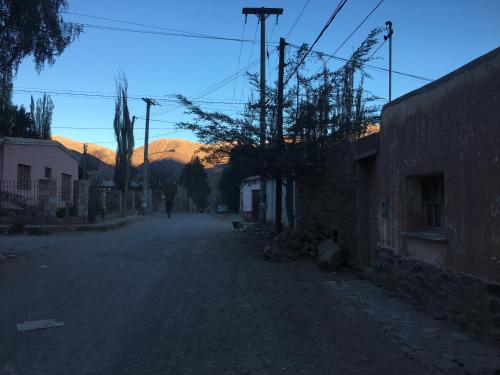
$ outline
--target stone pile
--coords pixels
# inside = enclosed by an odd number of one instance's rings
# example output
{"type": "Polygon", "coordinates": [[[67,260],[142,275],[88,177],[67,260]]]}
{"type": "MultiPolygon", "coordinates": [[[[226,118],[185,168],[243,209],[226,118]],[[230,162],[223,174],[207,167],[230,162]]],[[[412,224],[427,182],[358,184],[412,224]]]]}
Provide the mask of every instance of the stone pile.
{"type": "Polygon", "coordinates": [[[345,259],[345,254],[339,246],[337,242],[332,239],[334,230],[329,230],[325,227],[315,226],[313,230],[305,234],[301,235],[293,231],[286,231],[281,233],[274,237],[271,244],[265,247],[262,254],[265,259],[273,261],[290,260],[295,260],[301,258],[318,258],[320,267],[328,269],[337,269],[341,266],[345,259]]]}

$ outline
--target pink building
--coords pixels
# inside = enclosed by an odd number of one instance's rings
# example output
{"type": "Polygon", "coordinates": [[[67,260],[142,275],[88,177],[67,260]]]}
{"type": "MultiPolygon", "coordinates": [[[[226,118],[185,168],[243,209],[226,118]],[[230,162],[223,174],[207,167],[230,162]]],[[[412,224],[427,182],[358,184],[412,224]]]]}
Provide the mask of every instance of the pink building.
{"type": "Polygon", "coordinates": [[[24,197],[37,201],[37,191],[40,180],[55,180],[58,201],[57,206],[62,207],[68,202],[72,202],[73,192],[73,181],[78,179],[78,170],[79,160],[78,156],[56,141],[35,139],[6,137],[0,139],[0,191],[11,195],[15,193],[17,197],[24,197]]]}

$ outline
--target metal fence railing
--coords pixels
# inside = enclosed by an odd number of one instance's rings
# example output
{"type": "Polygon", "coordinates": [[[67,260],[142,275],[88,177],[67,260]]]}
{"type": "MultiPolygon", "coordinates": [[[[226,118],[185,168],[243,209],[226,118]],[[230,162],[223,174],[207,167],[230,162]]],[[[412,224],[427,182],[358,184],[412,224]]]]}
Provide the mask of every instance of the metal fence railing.
{"type": "Polygon", "coordinates": [[[47,180],[35,181],[29,180],[20,181],[4,180],[0,182],[0,215],[27,215],[32,216],[43,215],[48,212],[66,207],[72,203],[72,191],[71,187],[62,190],[55,180],[47,180]]]}

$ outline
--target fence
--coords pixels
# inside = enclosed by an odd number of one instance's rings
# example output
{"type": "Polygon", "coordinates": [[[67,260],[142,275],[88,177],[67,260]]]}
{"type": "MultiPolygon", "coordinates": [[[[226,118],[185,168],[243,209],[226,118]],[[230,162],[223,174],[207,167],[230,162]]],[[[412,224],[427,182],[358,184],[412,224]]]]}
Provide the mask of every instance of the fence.
{"type": "Polygon", "coordinates": [[[70,185],[63,189],[58,185],[56,180],[48,179],[43,179],[36,181],[27,180],[11,181],[0,181],[0,215],[5,216],[54,216],[58,208],[65,208],[72,204],[72,186],[70,185]]]}
{"type": "MultiPolygon", "coordinates": [[[[98,217],[102,218],[106,217],[108,218],[122,214],[123,206],[123,194],[120,190],[91,186],[89,190],[88,209],[88,216],[90,221],[94,221],[98,217]]],[[[127,213],[136,213],[140,207],[141,197],[141,193],[136,191],[129,191],[127,198],[127,213]]]]}

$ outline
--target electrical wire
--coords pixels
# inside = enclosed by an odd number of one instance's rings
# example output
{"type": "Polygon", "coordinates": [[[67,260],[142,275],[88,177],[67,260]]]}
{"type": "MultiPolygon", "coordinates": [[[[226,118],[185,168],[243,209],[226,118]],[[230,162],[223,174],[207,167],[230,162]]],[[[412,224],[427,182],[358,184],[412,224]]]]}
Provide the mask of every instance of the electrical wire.
{"type": "Polygon", "coordinates": [[[307,0],[304,6],[298,15],[291,27],[287,34],[286,33],[285,39],[288,39],[289,37],[292,33],[302,16],[305,11],[311,0],[307,0]]]}
{"type": "Polygon", "coordinates": [[[286,85],[290,77],[294,75],[295,73],[305,60],[314,47],[333,21],[337,15],[343,7],[346,4],[347,0],[341,0],[327,22],[322,29],[319,34],[311,45],[307,52],[306,52],[302,58],[292,71],[292,72],[287,79],[284,84],[285,85],[286,85]]]}
{"type": "MultiPolygon", "coordinates": [[[[20,88],[11,90],[14,92],[29,94],[48,94],[58,96],[74,96],[94,98],[112,99],[116,99],[116,95],[91,92],[65,90],[45,89],[23,89],[20,88]]],[[[193,102],[209,105],[226,105],[230,106],[237,105],[245,105],[248,103],[242,102],[221,101],[217,101],[201,100],[193,99],[193,102]]],[[[150,98],[155,101],[169,103],[177,103],[177,99],[173,98],[170,99],[162,97],[157,98],[150,98]]],[[[141,101],[144,96],[136,96],[128,95],[128,99],[132,100],[141,101]]]]}
{"type": "MultiPolygon", "coordinates": [[[[425,77],[399,71],[392,70],[392,73],[409,78],[416,79],[421,81],[432,82],[433,79],[425,77]]],[[[340,61],[349,62],[351,59],[341,57],[328,54],[323,52],[317,51],[310,51],[313,53],[317,54],[318,56],[322,56],[331,57],[340,61]]],[[[368,64],[364,64],[364,67],[381,71],[387,72],[390,71],[386,68],[376,66],[368,64]]],[[[294,44],[286,44],[289,46],[298,49],[301,47],[294,44]]]]}
{"type": "MultiPolygon", "coordinates": [[[[268,68],[268,76],[269,82],[272,82],[272,72],[270,64],[270,56],[268,47],[266,47],[266,57],[268,68]]],[[[276,21],[273,25],[271,32],[267,40],[268,43],[272,38],[273,32],[274,34],[275,27],[277,23],[277,19],[276,21]]],[[[266,44],[267,46],[267,43],[266,44]]]]}
{"type": "MultiPolygon", "coordinates": [[[[237,61],[237,65],[236,72],[240,71],[239,70],[240,63],[243,45],[243,42],[241,42],[240,45],[238,57],[237,61]]],[[[233,103],[235,100],[237,83],[239,81],[236,79],[234,83],[233,92],[233,103]]],[[[241,39],[243,40],[244,38],[246,26],[246,20],[243,26],[242,36],[241,39]]]]}
{"type": "MultiPolygon", "coordinates": [[[[250,69],[250,65],[253,54],[255,43],[252,43],[251,51],[250,52],[247,66],[246,71],[247,73],[250,69]]],[[[259,23],[257,21],[254,34],[253,41],[255,42],[257,35],[258,27],[259,23]]],[[[239,101],[241,102],[243,99],[243,95],[245,84],[243,84],[241,89],[239,101]]],[[[255,60],[258,62],[259,60],[260,59],[255,60]]]]}
{"type": "Polygon", "coordinates": [[[159,26],[140,23],[112,18],[85,14],[81,13],[64,11],[60,13],[71,15],[74,15],[88,18],[101,20],[108,21],[137,26],[146,27],[154,29],[169,31],[200,36],[207,36],[206,34],[196,33],[188,31],[178,29],[170,28],[159,26]]]}
{"type": "MultiPolygon", "coordinates": [[[[82,130],[105,130],[114,131],[113,127],[109,126],[110,127],[85,127],[65,126],[51,126],[51,129],[61,129],[82,130]]],[[[149,127],[150,130],[173,130],[177,128],[170,128],[160,127],[162,128],[149,127]]],[[[143,130],[146,128],[144,127],[135,127],[134,125],[134,130],[143,130]]]]}
{"type": "Polygon", "coordinates": [[[225,41],[239,42],[250,43],[255,43],[248,39],[243,39],[210,35],[199,35],[186,33],[174,32],[154,31],[128,28],[111,26],[90,24],[84,23],[73,23],[71,24],[82,26],[80,27],[86,28],[102,30],[111,31],[116,31],[133,33],[154,35],[176,37],[203,39],[225,41]]]}
{"type": "Polygon", "coordinates": [[[384,39],[379,45],[375,51],[370,55],[368,59],[370,60],[380,49],[383,46],[387,40],[388,39],[384,39]]]}
{"type": "MultiPolygon", "coordinates": [[[[332,54],[332,55],[336,55],[339,51],[350,39],[359,29],[366,21],[377,9],[383,2],[385,0],[380,0],[379,2],[368,14],[357,26],[347,37],[341,44],[332,54]]],[[[316,74],[323,69],[330,60],[333,57],[329,57],[319,69],[317,70],[315,74],[316,74]]]]}

